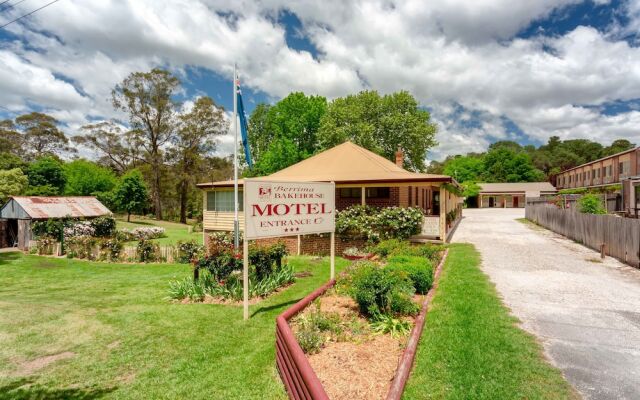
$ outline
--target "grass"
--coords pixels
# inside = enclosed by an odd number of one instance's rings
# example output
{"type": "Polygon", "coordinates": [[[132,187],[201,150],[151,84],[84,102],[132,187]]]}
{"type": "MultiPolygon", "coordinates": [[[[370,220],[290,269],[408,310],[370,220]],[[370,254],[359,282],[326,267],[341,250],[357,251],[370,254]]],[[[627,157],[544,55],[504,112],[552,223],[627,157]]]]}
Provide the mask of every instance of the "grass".
{"type": "Polygon", "coordinates": [[[120,229],[124,228],[131,229],[139,227],[145,227],[156,226],[164,228],[167,237],[153,240],[161,245],[173,245],[180,241],[187,241],[194,240],[198,243],[203,244],[203,237],[202,232],[190,232],[192,225],[177,223],[178,222],[160,221],[131,215],[131,222],[126,222],[126,216],[117,219],[117,228],[120,229]]]}
{"type": "MultiPolygon", "coordinates": [[[[194,304],[174,304],[166,300],[168,281],[175,277],[181,278],[191,273],[186,265],[123,265],[22,255],[18,253],[0,253],[0,399],[88,399],[101,397],[109,399],[223,399],[282,399],[287,397],[275,369],[274,320],[278,314],[327,280],[329,271],[328,260],[293,256],[290,261],[297,271],[310,271],[312,275],[298,280],[293,286],[250,308],[252,318],[246,322],[242,320],[242,308],[237,306],[194,304]],[[45,356],[73,352],[73,358],[57,361],[29,374],[24,372],[24,363],[45,356]]],[[[348,262],[337,258],[336,267],[340,271],[348,262]]]]}
{"type": "Polygon", "coordinates": [[[452,246],[441,277],[439,287],[427,317],[425,327],[418,350],[413,371],[404,395],[405,399],[570,399],[579,398],[559,372],[544,360],[541,347],[533,337],[517,327],[518,322],[501,302],[494,287],[479,268],[480,256],[471,244],[457,244],[452,246]]]}

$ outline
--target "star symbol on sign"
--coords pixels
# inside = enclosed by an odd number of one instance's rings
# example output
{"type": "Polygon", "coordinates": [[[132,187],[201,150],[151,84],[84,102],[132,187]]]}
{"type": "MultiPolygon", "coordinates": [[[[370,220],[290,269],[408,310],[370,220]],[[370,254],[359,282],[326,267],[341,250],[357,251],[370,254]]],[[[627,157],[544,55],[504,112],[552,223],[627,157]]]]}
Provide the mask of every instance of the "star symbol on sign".
{"type": "Polygon", "coordinates": [[[288,228],[285,228],[284,231],[287,232],[288,232],[288,228]]]}

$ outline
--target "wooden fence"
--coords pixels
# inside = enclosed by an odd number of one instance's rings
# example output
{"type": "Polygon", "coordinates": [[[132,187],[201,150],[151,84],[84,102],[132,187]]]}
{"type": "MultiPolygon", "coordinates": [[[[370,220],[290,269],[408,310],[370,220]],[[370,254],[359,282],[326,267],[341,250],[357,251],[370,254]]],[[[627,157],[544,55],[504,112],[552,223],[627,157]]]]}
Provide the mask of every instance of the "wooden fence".
{"type": "Polygon", "coordinates": [[[584,214],[571,209],[563,210],[552,204],[534,199],[531,201],[527,200],[525,211],[525,215],[527,219],[595,250],[603,251],[607,254],[635,267],[640,267],[640,220],[608,215],[600,215],[584,214]]]}

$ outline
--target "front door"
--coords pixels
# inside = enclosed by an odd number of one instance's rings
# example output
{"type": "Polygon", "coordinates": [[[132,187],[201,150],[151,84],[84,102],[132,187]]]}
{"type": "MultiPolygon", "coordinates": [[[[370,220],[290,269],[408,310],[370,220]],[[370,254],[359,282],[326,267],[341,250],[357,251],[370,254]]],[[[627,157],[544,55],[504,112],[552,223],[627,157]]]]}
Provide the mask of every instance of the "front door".
{"type": "Polygon", "coordinates": [[[491,208],[495,207],[495,197],[491,196],[489,198],[489,208],[491,208]]]}
{"type": "Polygon", "coordinates": [[[513,196],[513,208],[518,208],[519,206],[518,202],[519,198],[518,196],[513,196]]]}

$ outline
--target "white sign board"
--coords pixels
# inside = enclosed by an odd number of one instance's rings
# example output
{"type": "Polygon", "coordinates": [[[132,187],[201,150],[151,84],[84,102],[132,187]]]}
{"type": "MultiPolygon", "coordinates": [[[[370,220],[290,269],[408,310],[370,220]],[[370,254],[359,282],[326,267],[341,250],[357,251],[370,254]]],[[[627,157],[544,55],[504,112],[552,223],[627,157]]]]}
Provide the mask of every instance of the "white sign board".
{"type": "Polygon", "coordinates": [[[307,182],[291,182],[256,180],[244,180],[244,189],[245,239],[251,239],[320,233],[335,232],[335,183],[307,182]]]}

